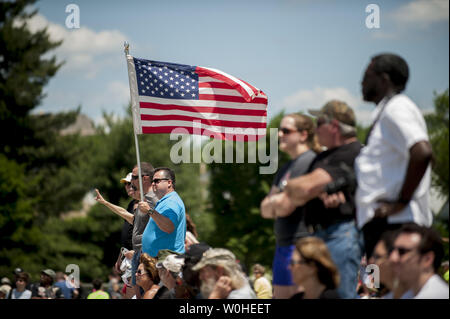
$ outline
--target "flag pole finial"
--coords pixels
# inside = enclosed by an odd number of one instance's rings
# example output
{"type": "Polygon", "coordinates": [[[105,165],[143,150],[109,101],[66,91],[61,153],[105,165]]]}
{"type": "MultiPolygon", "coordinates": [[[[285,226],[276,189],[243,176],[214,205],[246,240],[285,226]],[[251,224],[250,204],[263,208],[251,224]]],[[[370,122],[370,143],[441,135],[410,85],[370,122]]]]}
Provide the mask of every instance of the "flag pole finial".
{"type": "Polygon", "coordinates": [[[124,51],[126,55],[129,55],[129,44],[126,40],[124,43],[124,51]]]}

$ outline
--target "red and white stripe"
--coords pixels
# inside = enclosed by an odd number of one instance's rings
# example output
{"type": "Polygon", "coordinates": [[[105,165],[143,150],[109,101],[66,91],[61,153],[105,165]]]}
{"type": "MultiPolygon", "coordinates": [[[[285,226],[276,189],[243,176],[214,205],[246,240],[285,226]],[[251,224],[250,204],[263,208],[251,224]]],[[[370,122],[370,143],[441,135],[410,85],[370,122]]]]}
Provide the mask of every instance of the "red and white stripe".
{"type": "Polygon", "coordinates": [[[261,91],[245,82],[218,70],[207,68],[197,67],[196,72],[199,76],[199,100],[188,100],[168,99],[143,96],[139,96],[140,124],[143,134],[170,133],[177,128],[183,129],[190,134],[205,135],[224,140],[255,141],[266,135],[267,109],[267,96],[261,91]]]}

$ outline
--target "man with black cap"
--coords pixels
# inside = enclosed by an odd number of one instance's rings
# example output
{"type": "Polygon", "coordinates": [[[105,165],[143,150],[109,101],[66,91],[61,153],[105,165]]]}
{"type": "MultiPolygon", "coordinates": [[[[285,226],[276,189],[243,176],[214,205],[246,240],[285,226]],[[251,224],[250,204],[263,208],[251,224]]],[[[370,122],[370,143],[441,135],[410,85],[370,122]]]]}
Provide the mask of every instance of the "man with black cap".
{"type": "Polygon", "coordinates": [[[354,183],[354,177],[353,164],[362,146],[356,139],[356,124],[354,112],[344,101],[332,100],[325,105],[321,110],[312,110],[308,112],[317,117],[317,126],[316,130],[319,143],[328,149],[319,154],[312,163],[307,174],[288,181],[285,188],[285,203],[279,209],[292,211],[295,207],[304,205],[305,220],[311,232],[324,240],[340,272],[341,282],[337,292],[344,298],[356,298],[357,276],[362,253],[360,234],[355,224],[354,183]],[[326,194],[327,187],[331,195],[326,194]]]}
{"type": "Polygon", "coordinates": [[[201,242],[202,243],[193,244],[187,249],[185,254],[179,256],[176,258],[185,259],[182,268],[182,275],[183,283],[187,290],[191,299],[203,299],[203,296],[200,291],[200,285],[199,272],[192,269],[201,259],[205,251],[212,248],[212,247],[205,243],[201,242]]]}
{"type": "Polygon", "coordinates": [[[60,288],[53,285],[56,277],[56,273],[51,269],[46,269],[41,272],[40,283],[39,285],[35,284],[32,288],[32,299],[63,299],[64,297],[60,288]]]}

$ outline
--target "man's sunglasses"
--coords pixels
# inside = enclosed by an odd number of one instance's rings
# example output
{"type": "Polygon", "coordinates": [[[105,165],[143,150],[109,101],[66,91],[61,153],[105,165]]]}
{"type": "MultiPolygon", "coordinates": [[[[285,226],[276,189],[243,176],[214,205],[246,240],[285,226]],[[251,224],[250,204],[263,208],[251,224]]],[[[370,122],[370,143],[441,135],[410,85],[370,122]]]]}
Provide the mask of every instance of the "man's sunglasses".
{"type": "Polygon", "coordinates": [[[162,181],[165,180],[171,180],[168,178],[154,178],[152,181],[152,183],[158,184],[162,181]]]}
{"type": "Polygon", "coordinates": [[[287,135],[293,133],[293,132],[297,132],[299,130],[293,129],[283,128],[279,128],[279,132],[281,132],[284,134],[282,135],[287,135]]]}
{"type": "MultiPolygon", "coordinates": [[[[135,180],[139,178],[139,175],[133,175],[131,176],[132,180],[135,180]]],[[[150,175],[141,175],[141,177],[148,176],[150,175]]]]}
{"type": "Polygon", "coordinates": [[[400,257],[401,256],[402,256],[409,252],[413,251],[415,249],[413,248],[396,247],[393,247],[391,251],[392,254],[393,251],[397,251],[400,257]]]}

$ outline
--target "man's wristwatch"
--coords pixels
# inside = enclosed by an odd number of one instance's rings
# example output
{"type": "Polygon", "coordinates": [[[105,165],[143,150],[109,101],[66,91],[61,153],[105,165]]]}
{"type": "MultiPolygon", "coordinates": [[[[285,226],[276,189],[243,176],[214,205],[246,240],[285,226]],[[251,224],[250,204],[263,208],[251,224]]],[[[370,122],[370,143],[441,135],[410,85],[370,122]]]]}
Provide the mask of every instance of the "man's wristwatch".
{"type": "Polygon", "coordinates": [[[155,211],[153,208],[150,208],[148,212],[149,215],[153,215],[155,211]]]}

